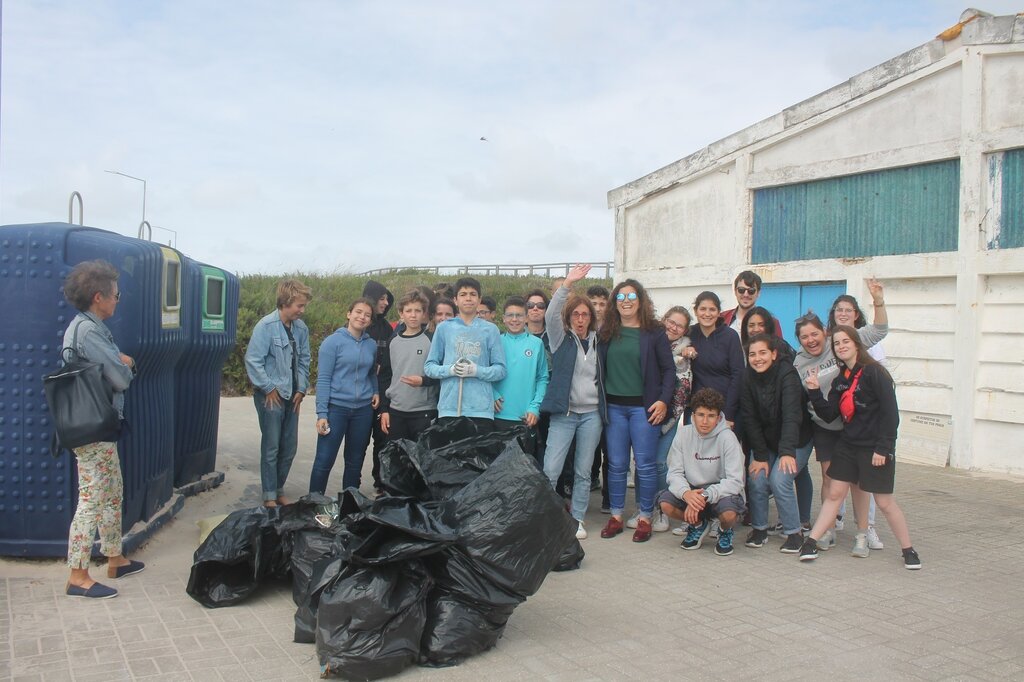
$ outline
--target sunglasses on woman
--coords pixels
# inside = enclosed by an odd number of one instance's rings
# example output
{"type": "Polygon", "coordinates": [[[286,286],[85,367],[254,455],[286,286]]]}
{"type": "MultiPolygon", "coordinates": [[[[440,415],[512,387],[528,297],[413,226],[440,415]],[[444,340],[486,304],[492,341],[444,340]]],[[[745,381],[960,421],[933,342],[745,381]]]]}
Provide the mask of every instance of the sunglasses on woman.
{"type": "Polygon", "coordinates": [[[635,301],[638,297],[636,292],[629,292],[628,294],[620,293],[616,294],[616,301],[620,302],[626,300],[635,301]]]}

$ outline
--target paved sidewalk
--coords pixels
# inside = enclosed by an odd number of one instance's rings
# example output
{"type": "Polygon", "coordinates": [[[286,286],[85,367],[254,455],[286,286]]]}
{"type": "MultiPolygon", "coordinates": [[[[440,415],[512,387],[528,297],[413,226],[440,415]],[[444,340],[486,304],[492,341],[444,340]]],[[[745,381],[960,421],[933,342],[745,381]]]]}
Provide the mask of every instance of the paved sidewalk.
{"type": "MultiPolygon", "coordinates": [[[[917,572],[903,570],[898,548],[880,516],[880,534],[887,547],[866,560],[850,557],[851,531],[840,532],[838,547],[810,565],[778,552],[778,538],[759,551],[738,545],[732,557],[715,557],[710,544],[695,552],[682,552],[676,536],[663,532],[644,545],[633,545],[628,534],[602,541],[597,532],[607,517],[598,513],[599,497],[593,496],[582,570],[550,575],[538,594],[516,609],[497,647],[452,669],[409,668],[402,680],[536,680],[717,679],[853,680],[1024,679],[1024,544],[1016,540],[1024,521],[1024,480],[963,474],[900,463],[896,490],[925,568],[917,572]]],[[[251,399],[223,400],[218,468],[227,475],[223,486],[187,500],[183,511],[134,556],[148,563],[146,572],[113,583],[121,592],[119,598],[92,603],[63,596],[66,567],[58,560],[0,560],[0,680],[110,680],[143,678],[177,680],[297,680],[320,676],[314,646],[291,642],[294,609],[289,586],[271,587],[240,606],[209,611],[190,599],[184,591],[198,538],[197,519],[259,504],[258,429],[251,399]]],[[[312,460],[314,416],[311,403],[303,413],[299,452],[287,491],[294,498],[304,494],[312,460]]],[[[93,568],[94,577],[105,580],[105,568],[93,568]]],[[[340,466],[331,479],[340,482],[340,466]]]]}

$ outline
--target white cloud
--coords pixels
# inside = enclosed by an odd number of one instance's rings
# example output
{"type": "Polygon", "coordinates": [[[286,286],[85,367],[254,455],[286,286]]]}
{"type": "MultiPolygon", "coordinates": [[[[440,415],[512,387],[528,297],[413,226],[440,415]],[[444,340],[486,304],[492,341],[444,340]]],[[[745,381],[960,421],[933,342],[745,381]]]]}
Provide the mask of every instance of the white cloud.
{"type": "MultiPolygon", "coordinates": [[[[948,0],[899,3],[741,2],[715,4],[591,1],[497,3],[315,0],[236,3],[53,0],[46,3],[4,3],[0,103],[0,224],[65,220],[70,191],[84,192],[86,223],[133,235],[141,218],[141,183],[102,172],[109,168],[147,179],[147,219],[178,233],[178,246],[196,258],[238,271],[367,269],[382,265],[611,259],[614,219],[605,206],[605,192],[673,161],[929,39],[957,19],[962,8],[948,0]]],[[[993,0],[986,9],[998,13],[1016,12],[1009,0],[993,0]]]]}

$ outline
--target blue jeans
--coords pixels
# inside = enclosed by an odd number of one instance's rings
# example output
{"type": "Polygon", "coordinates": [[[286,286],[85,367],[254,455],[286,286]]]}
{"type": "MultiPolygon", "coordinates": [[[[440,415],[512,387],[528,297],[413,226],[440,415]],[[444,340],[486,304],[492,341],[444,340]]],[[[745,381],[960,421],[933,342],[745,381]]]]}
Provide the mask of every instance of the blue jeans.
{"type": "Polygon", "coordinates": [[[556,486],[574,437],[576,441],[574,468],[574,479],[571,503],[571,512],[574,519],[582,523],[587,511],[590,495],[591,471],[594,453],[599,443],[603,426],[599,411],[582,413],[571,412],[566,415],[551,415],[544,458],[544,472],[554,488],[556,486]]]}
{"type": "MultiPolygon", "coordinates": [[[[798,474],[784,473],[779,467],[779,456],[772,452],[769,456],[769,475],[749,476],[749,487],[751,520],[753,529],[764,530],[768,528],[768,503],[769,491],[774,495],[784,535],[789,535],[800,532],[801,528],[797,499],[794,487],[794,480],[798,474]]],[[[797,472],[806,467],[813,445],[809,443],[795,451],[797,472]]]]}
{"type": "Polygon", "coordinates": [[[645,407],[609,404],[607,408],[609,421],[606,431],[607,453],[609,464],[609,497],[611,514],[622,516],[625,503],[627,470],[629,466],[631,448],[636,462],[636,485],[640,516],[649,519],[652,514],[657,490],[657,473],[656,460],[660,426],[650,425],[645,407]]]}
{"type": "Polygon", "coordinates": [[[373,417],[373,409],[369,404],[356,408],[348,408],[333,404],[329,404],[327,417],[331,433],[318,436],[315,456],[310,479],[310,493],[324,493],[341,444],[344,439],[344,467],[342,481],[342,488],[360,488],[361,472],[366,450],[371,436],[373,417]]]}
{"type": "Polygon", "coordinates": [[[671,427],[669,431],[660,435],[657,448],[656,464],[657,466],[657,487],[658,491],[667,489],[667,457],[676,434],[679,423],[678,419],[675,424],[671,427]]]}
{"type": "Polygon", "coordinates": [[[281,407],[269,408],[265,406],[266,394],[257,389],[254,394],[254,401],[261,433],[260,460],[262,495],[264,501],[276,500],[282,494],[297,448],[297,436],[298,416],[290,400],[282,400],[281,407]]]}

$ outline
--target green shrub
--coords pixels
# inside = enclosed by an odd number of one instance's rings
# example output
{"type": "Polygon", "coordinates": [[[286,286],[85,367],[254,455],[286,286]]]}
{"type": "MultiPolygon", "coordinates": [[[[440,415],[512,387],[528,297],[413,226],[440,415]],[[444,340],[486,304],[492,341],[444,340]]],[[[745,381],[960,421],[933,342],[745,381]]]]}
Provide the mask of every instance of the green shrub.
{"type": "MultiPolygon", "coordinates": [[[[252,331],[258,320],[276,308],[275,295],[277,283],[286,276],[296,278],[313,288],[313,298],[303,318],[309,328],[312,359],[310,374],[311,384],[315,384],[318,350],[323,339],[345,324],[345,314],[351,302],[360,296],[367,278],[359,275],[329,275],[296,273],[288,275],[249,275],[241,277],[237,343],[223,370],[223,394],[228,396],[251,395],[252,387],[248,380],[244,365],[244,355],[252,331]]],[[[495,298],[499,306],[499,316],[501,303],[510,295],[524,295],[532,289],[539,288],[550,291],[553,279],[537,276],[472,275],[482,284],[483,295],[495,298]]],[[[375,278],[394,294],[396,301],[406,292],[421,284],[433,287],[438,281],[454,284],[459,275],[440,275],[415,271],[401,271],[375,278]]],[[[582,293],[589,286],[599,283],[611,289],[612,281],[604,279],[588,279],[579,283],[576,288],[582,293]]],[[[388,316],[389,321],[398,322],[397,310],[393,307],[388,316]]]]}

